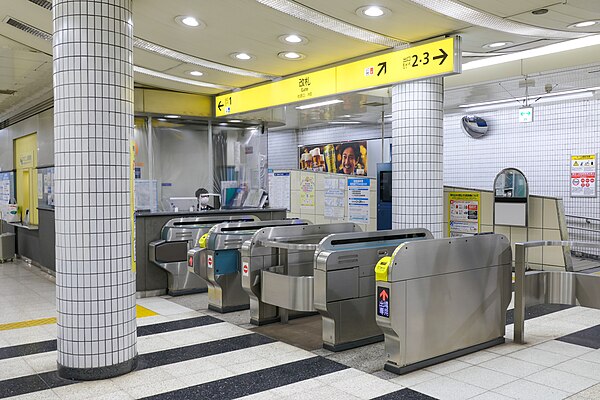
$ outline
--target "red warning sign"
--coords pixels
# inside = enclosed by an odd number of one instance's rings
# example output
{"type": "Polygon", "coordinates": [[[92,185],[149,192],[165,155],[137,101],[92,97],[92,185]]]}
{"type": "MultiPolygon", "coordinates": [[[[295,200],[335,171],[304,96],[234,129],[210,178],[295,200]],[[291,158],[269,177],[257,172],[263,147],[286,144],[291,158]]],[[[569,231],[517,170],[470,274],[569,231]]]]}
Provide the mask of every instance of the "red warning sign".
{"type": "Polygon", "coordinates": [[[242,271],[244,276],[248,276],[249,274],[249,266],[247,262],[244,262],[243,264],[242,271]]]}
{"type": "Polygon", "coordinates": [[[213,265],[213,259],[212,255],[208,255],[207,258],[207,264],[208,268],[212,268],[213,267],[212,263],[213,265]]]}

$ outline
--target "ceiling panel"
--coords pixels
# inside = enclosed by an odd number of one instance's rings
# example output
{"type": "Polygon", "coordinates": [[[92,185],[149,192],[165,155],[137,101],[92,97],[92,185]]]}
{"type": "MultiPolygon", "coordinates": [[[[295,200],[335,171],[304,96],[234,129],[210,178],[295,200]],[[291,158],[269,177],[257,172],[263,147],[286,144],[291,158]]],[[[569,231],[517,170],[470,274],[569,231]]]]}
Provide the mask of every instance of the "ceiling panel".
{"type": "Polygon", "coordinates": [[[303,0],[299,2],[323,13],[375,32],[410,42],[414,42],[446,34],[468,26],[468,24],[432,12],[409,1],[401,0],[382,0],[375,3],[386,8],[392,12],[379,18],[370,18],[358,16],[355,11],[361,7],[373,3],[365,0],[337,0],[333,1],[311,0],[303,0]]]}
{"type": "Polygon", "coordinates": [[[181,0],[174,2],[166,2],[159,0],[134,1],[135,35],[166,47],[223,64],[265,73],[283,76],[384,49],[383,47],[366,43],[324,30],[310,24],[285,15],[262,5],[252,0],[181,0]],[[178,25],[173,19],[178,15],[193,15],[207,23],[206,29],[186,28],[178,25]],[[280,43],[278,36],[295,32],[306,37],[311,41],[305,45],[292,45],[280,43]],[[308,55],[305,59],[297,61],[289,61],[278,58],[277,53],[291,50],[298,51],[308,55]],[[245,52],[255,55],[256,59],[246,61],[234,60],[229,55],[235,52],[245,52]]]}
{"type": "Polygon", "coordinates": [[[600,1],[596,0],[571,0],[567,3],[561,3],[547,7],[549,12],[540,17],[530,13],[526,13],[514,16],[510,19],[520,22],[544,27],[553,29],[577,32],[592,32],[596,33],[600,32],[600,23],[594,26],[578,29],[568,28],[569,25],[583,21],[594,20],[600,20],[600,1]]]}
{"type": "Polygon", "coordinates": [[[471,27],[461,30],[459,33],[462,38],[461,42],[462,50],[468,52],[497,52],[501,53],[518,51],[536,47],[544,46],[550,44],[558,42],[557,40],[542,39],[522,36],[496,31],[490,29],[479,27],[471,27]],[[492,49],[482,47],[492,42],[512,42],[513,44],[502,48],[492,49]]]}
{"type": "Polygon", "coordinates": [[[486,0],[459,0],[457,2],[476,9],[485,11],[494,15],[502,17],[508,17],[513,15],[525,13],[534,10],[542,8],[547,8],[547,6],[556,2],[556,0],[530,0],[508,1],[486,0]]]}
{"type": "Polygon", "coordinates": [[[255,84],[261,82],[261,79],[230,74],[189,64],[178,64],[178,65],[163,72],[187,79],[195,80],[239,88],[255,84]],[[203,75],[199,77],[190,76],[189,71],[197,70],[203,73],[203,75]]]}
{"type": "MultiPolygon", "coordinates": [[[[527,75],[528,87],[528,95],[534,100],[540,95],[550,91],[555,93],[575,89],[595,87],[600,86],[600,62],[586,66],[574,67],[548,72],[536,73],[527,75]]],[[[488,101],[507,99],[525,96],[525,84],[524,76],[510,78],[446,90],[445,95],[445,110],[459,110],[458,106],[462,104],[469,104],[488,101]]]]}

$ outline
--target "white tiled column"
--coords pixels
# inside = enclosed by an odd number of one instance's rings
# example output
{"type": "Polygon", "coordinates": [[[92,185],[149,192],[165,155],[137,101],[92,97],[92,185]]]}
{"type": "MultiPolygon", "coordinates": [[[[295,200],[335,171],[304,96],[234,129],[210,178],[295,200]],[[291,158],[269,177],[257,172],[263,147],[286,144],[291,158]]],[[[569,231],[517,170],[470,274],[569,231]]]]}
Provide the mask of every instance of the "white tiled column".
{"type": "Polygon", "coordinates": [[[430,78],[430,79],[400,84],[392,88],[392,164],[393,168],[392,225],[393,229],[414,228],[428,228],[436,238],[443,237],[443,219],[443,78],[430,78]]]}
{"type": "Polygon", "coordinates": [[[133,130],[133,85],[131,0],[53,0],[53,26],[55,167],[56,273],[58,321],[58,369],[60,376],[72,379],[101,379],[129,372],[136,366],[135,276],[132,269],[130,206],[130,163],[129,140],[133,130]]]}

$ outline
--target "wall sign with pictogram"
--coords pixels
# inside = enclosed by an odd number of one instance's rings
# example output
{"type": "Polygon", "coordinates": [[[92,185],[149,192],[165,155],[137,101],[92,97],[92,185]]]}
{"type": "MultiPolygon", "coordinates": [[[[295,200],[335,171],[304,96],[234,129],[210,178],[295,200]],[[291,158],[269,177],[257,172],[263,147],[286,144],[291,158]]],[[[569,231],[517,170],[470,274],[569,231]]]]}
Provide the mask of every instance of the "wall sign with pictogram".
{"type": "Polygon", "coordinates": [[[596,197],[597,160],[595,153],[594,154],[583,155],[571,156],[570,173],[570,193],[571,197],[596,197]]]}

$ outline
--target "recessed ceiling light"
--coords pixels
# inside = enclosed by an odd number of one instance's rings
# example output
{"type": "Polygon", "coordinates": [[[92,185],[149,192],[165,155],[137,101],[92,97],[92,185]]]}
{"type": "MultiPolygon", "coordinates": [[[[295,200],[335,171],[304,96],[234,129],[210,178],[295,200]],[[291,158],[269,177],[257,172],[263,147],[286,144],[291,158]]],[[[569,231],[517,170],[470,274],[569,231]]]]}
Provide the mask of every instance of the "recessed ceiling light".
{"type": "Polygon", "coordinates": [[[280,52],[279,54],[278,52],[278,57],[283,59],[290,60],[297,60],[304,59],[306,56],[304,54],[296,52],[280,52]]]}
{"type": "Polygon", "coordinates": [[[219,126],[226,126],[229,124],[225,123],[219,123],[219,126]]]}
{"type": "Polygon", "coordinates": [[[158,121],[165,122],[168,120],[164,118],[157,118],[158,121]]]}
{"type": "Polygon", "coordinates": [[[486,44],[481,47],[486,48],[498,48],[503,47],[514,44],[511,42],[503,41],[505,42],[497,42],[486,44]]]}
{"type": "Polygon", "coordinates": [[[234,123],[239,123],[243,121],[236,119],[231,119],[233,120],[229,120],[229,122],[234,123]]]}
{"type": "Polygon", "coordinates": [[[176,118],[180,118],[180,116],[178,115],[166,115],[163,117],[168,118],[172,118],[170,119],[176,118]]]}
{"type": "Polygon", "coordinates": [[[359,124],[362,122],[356,121],[330,121],[329,124],[349,125],[359,124]]]}
{"type": "Polygon", "coordinates": [[[571,28],[580,28],[589,27],[598,24],[598,21],[592,20],[588,21],[583,21],[578,23],[572,24],[567,27],[571,28]]]}
{"type": "Polygon", "coordinates": [[[309,41],[306,37],[295,34],[285,34],[287,35],[283,35],[279,36],[279,41],[286,44],[305,44],[309,42],[309,41]]]}
{"type": "Polygon", "coordinates": [[[556,43],[549,45],[519,52],[496,56],[468,62],[462,65],[463,72],[468,70],[502,64],[504,63],[552,54],[598,45],[600,44],[600,34],[597,34],[562,42],[556,43]]]}
{"type": "Polygon", "coordinates": [[[369,5],[370,6],[365,6],[361,7],[356,10],[356,14],[360,16],[364,16],[372,18],[376,18],[391,13],[391,11],[381,6],[369,5]]]}
{"type": "Polygon", "coordinates": [[[188,73],[193,76],[197,76],[198,77],[203,75],[203,73],[199,71],[195,70],[191,71],[188,72],[188,73]]]}
{"type": "Polygon", "coordinates": [[[535,15],[542,15],[548,13],[548,9],[542,8],[541,9],[537,9],[532,11],[531,13],[535,15]]]}
{"type": "Polygon", "coordinates": [[[234,53],[230,54],[230,57],[240,60],[249,60],[255,57],[247,53],[241,52],[237,52],[239,53],[234,53]]]}
{"type": "Polygon", "coordinates": [[[174,18],[177,23],[186,27],[203,28],[207,25],[202,21],[192,16],[185,16],[181,15],[174,18]]]}
{"type": "Polygon", "coordinates": [[[302,105],[301,106],[297,106],[296,109],[302,110],[307,109],[334,104],[343,102],[343,100],[339,99],[332,99],[334,100],[329,100],[320,102],[302,105]]]}

